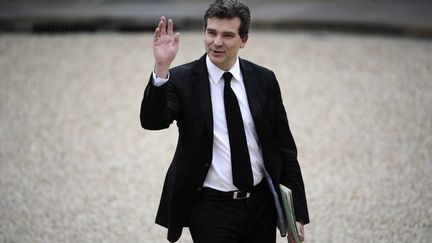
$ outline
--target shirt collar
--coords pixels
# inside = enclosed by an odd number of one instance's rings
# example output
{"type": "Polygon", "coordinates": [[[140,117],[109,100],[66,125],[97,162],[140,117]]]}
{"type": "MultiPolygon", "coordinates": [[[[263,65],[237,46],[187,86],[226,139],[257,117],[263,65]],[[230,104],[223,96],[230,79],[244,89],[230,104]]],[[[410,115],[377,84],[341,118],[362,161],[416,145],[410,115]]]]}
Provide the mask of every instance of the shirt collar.
{"type": "MultiPolygon", "coordinates": [[[[206,61],[207,69],[212,81],[216,84],[221,80],[222,76],[222,75],[226,72],[215,65],[215,64],[211,62],[211,61],[207,54],[206,61]]],[[[237,59],[235,63],[232,68],[228,71],[232,74],[234,79],[239,81],[243,80],[241,78],[241,73],[240,68],[239,59],[237,56],[237,59]]]]}

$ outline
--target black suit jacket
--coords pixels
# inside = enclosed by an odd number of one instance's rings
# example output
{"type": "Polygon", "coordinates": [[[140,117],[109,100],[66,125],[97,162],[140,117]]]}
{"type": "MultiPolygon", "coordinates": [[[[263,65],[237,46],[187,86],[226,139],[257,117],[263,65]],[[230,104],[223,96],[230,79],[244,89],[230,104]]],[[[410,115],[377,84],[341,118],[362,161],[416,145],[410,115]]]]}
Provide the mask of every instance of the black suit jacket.
{"type": "MultiPolygon", "coordinates": [[[[142,127],[146,129],[155,130],[168,128],[175,119],[179,133],[176,151],[167,172],[156,219],[156,223],[168,228],[168,240],[175,243],[181,235],[182,227],[187,226],[188,216],[191,208],[198,197],[212,160],[213,128],[213,121],[209,79],[205,55],[198,60],[170,69],[170,81],[160,87],[152,86],[152,76],[146,88],[141,106],[140,118],[142,127]]],[[[309,219],[303,181],[300,168],[297,159],[297,150],[289,126],[278,83],[273,72],[267,69],[240,58],[240,66],[243,77],[248,100],[263,156],[265,167],[271,177],[276,189],[280,183],[292,189],[296,216],[300,220],[307,224],[309,219]]]]}

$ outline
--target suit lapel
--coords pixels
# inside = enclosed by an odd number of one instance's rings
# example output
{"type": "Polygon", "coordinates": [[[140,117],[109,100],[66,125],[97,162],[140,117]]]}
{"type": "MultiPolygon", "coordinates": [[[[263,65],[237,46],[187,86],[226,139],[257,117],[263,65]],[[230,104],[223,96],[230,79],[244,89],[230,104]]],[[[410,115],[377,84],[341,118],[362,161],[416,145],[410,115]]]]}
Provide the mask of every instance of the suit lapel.
{"type": "Polygon", "coordinates": [[[208,73],[206,65],[206,55],[202,56],[195,64],[194,69],[193,67],[194,72],[192,78],[196,91],[197,98],[206,126],[209,137],[211,144],[213,141],[213,118],[211,100],[210,86],[209,82],[208,73]]]}
{"type": "Polygon", "coordinates": [[[248,101],[251,113],[254,119],[254,120],[258,117],[262,116],[262,108],[260,102],[260,95],[262,94],[262,90],[260,93],[259,81],[256,74],[251,66],[245,61],[241,59],[240,60],[240,66],[242,73],[248,101]]]}
{"type": "MultiPolygon", "coordinates": [[[[267,155],[268,150],[264,149],[269,146],[271,139],[269,136],[271,133],[268,129],[267,123],[265,118],[267,110],[264,110],[266,100],[268,98],[266,94],[263,81],[258,79],[257,71],[246,61],[240,59],[240,67],[242,71],[243,78],[248,100],[251,113],[254,123],[256,132],[257,132],[259,144],[262,150],[263,156],[267,155]]],[[[271,172],[269,162],[270,161],[264,158],[265,169],[271,172]]]]}

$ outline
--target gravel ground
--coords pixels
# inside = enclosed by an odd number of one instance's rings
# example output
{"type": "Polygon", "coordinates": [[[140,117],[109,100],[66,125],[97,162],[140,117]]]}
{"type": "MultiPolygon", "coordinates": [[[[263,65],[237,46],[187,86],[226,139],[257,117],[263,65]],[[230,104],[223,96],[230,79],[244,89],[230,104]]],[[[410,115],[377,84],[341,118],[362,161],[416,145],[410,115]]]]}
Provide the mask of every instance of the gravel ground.
{"type": "MultiPolygon", "coordinates": [[[[0,42],[0,199],[0,242],[165,242],[166,230],[154,224],[154,218],[166,169],[175,148],[177,134],[175,126],[165,131],[153,132],[141,130],[139,122],[139,109],[143,91],[152,67],[151,34],[113,34],[39,35],[0,35],[0,42]]],[[[316,33],[290,33],[258,32],[252,34],[241,56],[273,69],[279,79],[292,130],[299,149],[299,158],[303,171],[312,223],[306,226],[306,242],[432,242],[432,124],[432,41],[403,38],[316,33]]],[[[181,38],[181,46],[175,65],[198,58],[204,52],[199,32],[184,32],[181,38]]],[[[180,243],[191,243],[189,233],[186,229],[180,243]]]]}

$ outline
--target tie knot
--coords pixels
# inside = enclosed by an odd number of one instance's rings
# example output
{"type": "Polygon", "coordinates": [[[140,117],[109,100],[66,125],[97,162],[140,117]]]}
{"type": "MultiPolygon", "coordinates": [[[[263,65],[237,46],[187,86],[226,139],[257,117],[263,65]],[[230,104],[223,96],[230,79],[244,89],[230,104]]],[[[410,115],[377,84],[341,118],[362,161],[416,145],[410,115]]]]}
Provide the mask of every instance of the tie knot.
{"type": "Polygon", "coordinates": [[[223,75],[224,80],[225,84],[230,83],[233,76],[230,72],[225,72],[223,75]]]}

